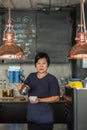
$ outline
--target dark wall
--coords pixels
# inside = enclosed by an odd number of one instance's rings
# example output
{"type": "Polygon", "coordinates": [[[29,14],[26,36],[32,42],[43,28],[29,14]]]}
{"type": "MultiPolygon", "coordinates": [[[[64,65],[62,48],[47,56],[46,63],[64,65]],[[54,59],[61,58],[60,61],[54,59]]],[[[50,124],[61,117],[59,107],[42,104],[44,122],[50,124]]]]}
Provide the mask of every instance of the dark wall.
{"type": "Polygon", "coordinates": [[[36,48],[38,53],[38,51],[44,51],[48,53],[51,59],[51,62],[54,63],[66,63],[68,62],[67,55],[68,52],[71,45],[70,46],[71,40],[71,33],[72,27],[70,21],[70,12],[66,10],[67,11],[51,12],[47,13],[43,12],[37,12],[37,48],[36,48]]]}

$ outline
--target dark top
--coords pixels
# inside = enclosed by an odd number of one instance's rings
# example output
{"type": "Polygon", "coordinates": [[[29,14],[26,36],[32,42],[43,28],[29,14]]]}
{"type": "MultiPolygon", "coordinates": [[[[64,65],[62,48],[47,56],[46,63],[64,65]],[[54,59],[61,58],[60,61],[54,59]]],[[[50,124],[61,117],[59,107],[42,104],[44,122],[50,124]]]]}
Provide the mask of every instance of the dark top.
{"type": "MultiPolygon", "coordinates": [[[[39,98],[43,98],[53,96],[59,96],[60,94],[58,81],[57,81],[56,77],[50,74],[48,74],[44,77],[40,79],[37,77],[37,73],[31,73],[27,78],[24,83],[28,85],[30,88],[29,93],[28,91],[28,96],[38,96],[39,98]]],[[[52,108],[51,103],[43,103],[31,104],[29,101],[28,103],[27,118],[28,121],[39,123],[49,123],[54,122],[54,120],[52,108]]]]}

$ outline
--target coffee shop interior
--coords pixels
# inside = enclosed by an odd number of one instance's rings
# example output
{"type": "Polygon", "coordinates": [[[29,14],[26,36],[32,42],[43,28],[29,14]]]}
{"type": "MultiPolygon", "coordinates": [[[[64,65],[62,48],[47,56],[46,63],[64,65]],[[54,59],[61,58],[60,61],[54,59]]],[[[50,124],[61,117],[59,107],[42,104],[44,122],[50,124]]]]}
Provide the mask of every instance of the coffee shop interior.
{"type": "Polygon", "coordinates": [[[54,112],[55,120],[54,126],[54,130],[87,130],[87,123],[84,121],[87,120],[87,114],[86,109],[87,111],[87,106],[85,102],[87,98],[86,92],[87,90],[87,32],[86,28],[87,22],[87,0],[27,0],[0,0],[0,130],[27,130],[26,111],[26,107],[28,96],[21,93],[17,90],[17,85],[25,80],[29,73],[36,71],[34,64],[34,58],[37,52],[45,52],[50,56],[51,63],[49,67],[48,72],[56,76],[58,80],[60,89],[60,101],[52,104],[54,112]],[[10,38],[10,44],[8,43],[10,38]],[[67,97],[69,97],[69,101],[67,97]]]}

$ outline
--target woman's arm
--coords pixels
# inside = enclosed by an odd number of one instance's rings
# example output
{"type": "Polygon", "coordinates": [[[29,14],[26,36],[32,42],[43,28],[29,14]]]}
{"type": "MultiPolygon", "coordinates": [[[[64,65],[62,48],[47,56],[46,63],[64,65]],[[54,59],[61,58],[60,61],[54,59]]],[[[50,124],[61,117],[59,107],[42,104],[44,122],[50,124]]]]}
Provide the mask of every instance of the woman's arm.
{"type": "Polygon", "coordinates": [[[52,97],[42,98],[38,98],[38,102],[44,102],[51,103],[59,101],[60,97],[58,96],[50,96],[52,97]]]}
{"type": "Polygon", "coordinates": [[[60,98],[59,96],[50,96],[52,97],[42,98],[38,98],[34,101],[30,100],[31,103],[34,104],[41,102],[48,103],[58,102],[60,98]]]}

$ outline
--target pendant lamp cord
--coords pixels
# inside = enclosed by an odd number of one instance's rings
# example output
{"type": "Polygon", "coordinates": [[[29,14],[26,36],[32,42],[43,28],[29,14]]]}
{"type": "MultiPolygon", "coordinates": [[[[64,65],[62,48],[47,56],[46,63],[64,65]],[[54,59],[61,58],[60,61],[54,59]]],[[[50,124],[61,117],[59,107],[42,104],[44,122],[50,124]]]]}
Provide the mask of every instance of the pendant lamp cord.
{"type": "Polygon", "coordinates": [[[80,22],[81,26],[81,33],[82,31],[82,16],[83,18],[82,9],[82,5],[83,1],[82,3],[83,0],[80,0],[80,20],[81,24],[80,22]]]}
{"type": "Polygon", "coordinates": [[[85,34],[86,32],[86,26],[85,17],[85,13],[84,4],[85,0],[83,0],[82,5],[83,18],[84,30],[85,34]]]}
{"type": "Polygon", "coordinates": [[[8,0],[8,22],[10,25],[11,21],[11,14],[10,9],[11,3],[10,5],[10,0],[8,0]]]}

